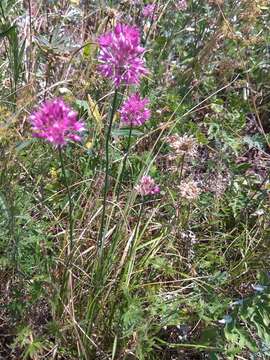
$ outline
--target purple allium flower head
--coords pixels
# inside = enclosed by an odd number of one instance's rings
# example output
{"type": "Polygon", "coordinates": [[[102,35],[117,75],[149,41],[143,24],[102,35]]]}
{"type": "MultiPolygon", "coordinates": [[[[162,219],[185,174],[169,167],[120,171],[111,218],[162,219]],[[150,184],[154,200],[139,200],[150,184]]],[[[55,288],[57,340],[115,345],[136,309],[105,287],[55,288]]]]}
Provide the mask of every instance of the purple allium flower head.
{"type": "Polygon", "coordinates": [[[124,102],[124,103],[119,111],[121,119],[122,122],[129,126],[139,126],[143,124],[150,118],[151,114],[151,112],[147,107],[150,101],[147,99],[142,99],[139,94],[140,93],[136,93],[132,95],[124,102]]]}
{"type": "Polygon", "coordinates": [[[181,11],[187,10],[188,6],[187,1],[185,0],[179,0],[176,4],[176,6],[178,10],[183,10],[181,11]]]}
{"type": "Polygon", "coordinates": [[[155,181],[150,176],[146,176],[146,175],[142,177],[138,185],[135,186],[135,189],[141,196],[152,195],[158,194],[160,191],[160,189],[158,185],[156,185],[155,181]]]}
{"type": "Polygon", "coordinates": [[[140,37],[139,30],[135,27],[118,23],[112,31],[100,36],[98,41],[100,49],[98,60],[100,62],[99,69],[102,75],[112,79],[116,87],[118,87],[123,83],[127,85],[132,84],[138,84],[141,77],[149,73],[145,67],[143,56],[145,49],[140,46],[140,37]]]}
{"type": "Polygon", "coordinates": [[[142,13],[143,17],[148,18],[154,18],[154,19],[156,18],[155,13],[154,15],[156,9],[156,5],[154,4],[149,4],[145,6],[144,7],[142,13]]]}
{"type": "Polygon", "coordinates": [[[82,132],[84,129],[84,124],[78,120],[76,111],[74,111],[61,99],[57,98],[53,100],[47,101],[41,105],[39,109],[30,116],[30,120],[32,125],[33,135],[35,137],[42,138],[46,140],[56,146],[61,147],[67,144],[67,141],[80,141],[81,138],[78,133],[82,132]]]}

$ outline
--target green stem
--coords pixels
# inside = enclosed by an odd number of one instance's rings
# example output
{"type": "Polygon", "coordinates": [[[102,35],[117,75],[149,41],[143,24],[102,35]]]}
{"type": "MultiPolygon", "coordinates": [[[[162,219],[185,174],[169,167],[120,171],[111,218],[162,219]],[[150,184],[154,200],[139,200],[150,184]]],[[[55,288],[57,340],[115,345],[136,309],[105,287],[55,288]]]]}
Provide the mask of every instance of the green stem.
{"type": "Polygon", "coordinates": [[[142,217],[144,206],[146,202],[145,197],[142,197],[142,202],[140,208],[140,210],[136,226],[134,236],[135,240],[136,238],[139,230],[140,222],[142,217]]]}
{"type": "Polygon", "coordinates": [[[131,141],[132,129],[132,123],[131,126],[129,129],[128,142],[126,152],[123,160],[123,164],[120,175],[119,180],[119,182],[117,192],[117,202],[119,199],[119,197],[122,183],[123,177],[125,171],[126,165],[127,160],[130,148],[131,141]]]}
{"type": "Polygon", "coordinates": [[[6,21],[7,19],[5,15],[5,12],[2,5],[2,2],[0,2],[0,9],[4,20],[6,21]]]}
{"type": "Polygon", "coordinates": [[[60,160],[62,173],[64,181],[64,185],[66,188],[68,196],[69,208],[69,237],[71,250],[72,252],[73,246],[73,206],[70,188],[68,184],[65,168],[63,157],[62,149],[59,147],[58,146],[59,158],[60,160]]]}
{"type": "MultiPolygon", "coordinates": [[[[135,228],[134,235],[130,249],[130,254],[128,255],[127,264],[129,259],[132,254],[133,249],[136,242],[137,234],[138,236],[140,226],[140,222],[142,218],[145,203],[146,203],[145,197],[142,197],[142,201],[140,205],[140,208],[138,217],[135,228]]],[[[119,283],[124,282],[125,268],[123,265],[123,267],[118,275],[118,280],[116,276],[115,281],[114,289],[116,289],[116,291],[123,288],[121,287],[123,286],[119,286],[119,283]]],[[[116,293],[117,296],[112,297],[113,301],[112,309],[111,314],[108,321],[110,327],[112,324],[113,318],[118,301],[120,295],[116,293]]]]}
{"type": "Polygon", "coordinates": [[[179,185],[181,184],[183,172],[185,159],[185,153],[182,157],[181,162],[180,172],[179,179],[179,185]]]}
{"type": "Polygon", "coordinates": [[[187,206],[187,213],[184,225],[183,227],[186,229],[188,225],[190,217],[191,211],[191,206],[190,202],[187,206]]]}
{"type": "Polygon", "coordinates": [[[105,155],[106,159],[105,176],[104,186],[103,201],[103,206],[102,213],[101,222],[98,241],[98,246],[100,249],[102,255],[104,240],[104,232],[105,218],[106,210],[107,198],[109,183],[109,143],[111,135],[111,132],[114,114],[116,109],[118,91],[115,88],[115,90],[112,102],[109,120],[109,122],[106,135],[105,146],[105,155]]]}
{"type": "MultiPolygon", "coordinates": [[[[178,181],[179,179],[179,181],[178,185],[181,186],[182,179],[184,166],[185,158],[185,154],[183,154],[181,160],[180,159],[181,163],[180,165],[178,161],[177,172],[177,176],[178,174],[179,169],[180,171],[178,181]],[[180,166],[180,169],[179,168],[180,166]]],[[[180,204],[178,201],[178,205],[175,206],[178,206],[176,220],[176,227],[180,225],[180,204]]]]}

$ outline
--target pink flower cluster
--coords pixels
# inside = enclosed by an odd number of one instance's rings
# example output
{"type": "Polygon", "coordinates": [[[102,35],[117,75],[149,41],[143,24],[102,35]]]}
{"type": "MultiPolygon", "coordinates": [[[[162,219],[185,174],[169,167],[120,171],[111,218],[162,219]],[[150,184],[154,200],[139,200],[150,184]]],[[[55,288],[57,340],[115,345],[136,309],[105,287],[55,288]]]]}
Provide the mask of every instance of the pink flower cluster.
{"type": "Polygon", "coordinates": [[[46,140],[56,146],[61,147],[67,144],[68,141],[79,141],[82,139],[78,133],[82,132],[85,128],[83,123],[78,120],[77,113],[71,109],[68,105],[65,104],[63,100],[56,98],[56,99],[49,101],[42,104],[39,109],[30,116],[30,120],[32,125],[32,129],[34,133],[33,136],[38,138],[42,138],[46,140]]]}
{"type": "Polygon", "coordinates": [[[185,0],[179,0],[176,4],[177,9],[182,11],[187,10],[188,6],[187,1],[185,0]]]}
{"type": "Polygon", "coordinates": [[[150,4],[146,5],[143,9],[142,13],[143,17],[152,19],[151,18],[155,19],[156,18],[155,13],[154,15],[156,9],[156,5],[154,4],[150,4]]]}
{"type": "Polygon", "coordinates": [[[149,73],[145,67],[143,56],[145,49],[140,46],[140,37],[139,30],[135,27],[122,24],[117,24],[113,31],[107,33],[99,37],[98,41],[100,49],[98,60],[100,64],[99,66],[99,70],[104,77],[111,78],[113,81],[115,86],[118,87],[122,84],[130,85],[131,84],[138,84],[141,77],[149,73]]]}
{"type": "Polygon", "coordinates": [[[135,190],[142,196],[153,195],[157,194],[161,191],[160,190],[159,186],[155,183],[154,179],[149,176],[146,176],[146,175],[142,177],[138,185],[135,186],[135,190]]]}
{"type": "Polygon", "coordinates": [[[143,124],[150,118],[151,114],[151,112],[147,107],[150,101],[147,99],[142,99],[139,94],[140,93],[136,93],[132,95],[124,102],[124,103],[120,110],[119,111],[121,119],[122,122],[129,126],[139,126],[143,124]]]}

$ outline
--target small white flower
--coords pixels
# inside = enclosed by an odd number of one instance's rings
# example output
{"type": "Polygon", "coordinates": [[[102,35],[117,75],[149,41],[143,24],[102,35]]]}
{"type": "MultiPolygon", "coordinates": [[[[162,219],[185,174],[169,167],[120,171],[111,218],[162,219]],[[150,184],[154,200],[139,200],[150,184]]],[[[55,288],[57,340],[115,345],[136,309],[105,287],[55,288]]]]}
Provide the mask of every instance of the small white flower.
{"type": "Polygon", "coordinates": [[[224,318],[218,321],[220,324],[227,324],[231,323],[233,319],[232,318],[230,315],[225,315],[224,318]]]}
{"type": "Polygon", "coordinates": [[[263,292],[266,288],[267,287],[259,284],[253,284],[251,285],[254,290],[258,292],[263,292]]]}
{"type": "Polygon", "coordinates": [[[261,216],[265,213],[263,209],[260,209],[256,210],[253,214],[252,212],[252,216],[261,216]]]}
{"type": "Polygon", "coordinates": [[[232,307],[236,305],[243,305],[243,301],[244,303],[243,299],[238,299],[240,300],[237,300],[231,303],[230,306],[232,307]]]}

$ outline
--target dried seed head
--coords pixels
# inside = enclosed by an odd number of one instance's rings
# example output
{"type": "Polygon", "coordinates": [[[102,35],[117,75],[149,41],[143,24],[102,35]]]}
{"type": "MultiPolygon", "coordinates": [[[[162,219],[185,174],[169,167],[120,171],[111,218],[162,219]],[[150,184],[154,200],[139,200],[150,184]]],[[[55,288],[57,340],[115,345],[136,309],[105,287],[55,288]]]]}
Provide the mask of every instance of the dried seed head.
{"type": "Polygon", "coordinates": [[[192,180],[187,180],[189,181],[182,182],[180,186],[179,187],[181,196],[186,199],[189,200],[196,200],[201,192],[200,188],[198,186],[197,182],[196,182],[192,180]]]}
{"type": "Polygon", "coordinates": [[[168,143],[174,151],[174,155],[177,156],[186,156],[192,158],[194,158],[197,154],[197,147],[198,145],[196,140],[193,136],[185,135],[181,136],[177,134],[171,136],[169,136],[167,140],[168,143]]]}

